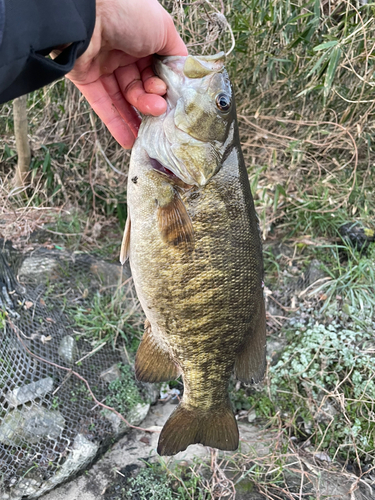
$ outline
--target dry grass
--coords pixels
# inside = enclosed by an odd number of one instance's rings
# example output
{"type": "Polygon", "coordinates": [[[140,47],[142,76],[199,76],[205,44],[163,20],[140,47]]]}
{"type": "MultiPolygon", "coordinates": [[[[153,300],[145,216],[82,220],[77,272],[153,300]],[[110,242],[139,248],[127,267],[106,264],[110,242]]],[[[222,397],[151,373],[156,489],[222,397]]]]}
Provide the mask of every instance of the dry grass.
{"type": "MultiPolygon", "coordinates": [[[[269,31],[266,36],[256,13],[247,14],[246,5],[237,0],[227,3],[203,0],[187,3],[177,1],[163,3],[172,13],[191,53],[210,53],[220,50],[229,50],[231,37],[218,20],[218,13],[226,15],[238,40],[235,58],[229,58],[228,68],[235,86],[243,147],[254,188],[264,236],[280,221],[294,224],[296,212],[303,210],[331,213],[341,209],[349,216],[372,217],[374,202],[370,189],[374,157],[369,143],[374,134],[374,100],[372,96],[372,61],[374,49],[374,23],[364,18],[355,5],[345,2],[329,5],[331,16],[321,14],[319,30],[323,35],[329,29],[345,50],[334,73],[329,93],[324,104],[317,88],[325,78],[318,75],[321,65],[312,71],[323,51],[312,53],[311,49],[319,40],[310,39],[311,47],[297,46],[292,49],[294,32],[288,31],[278,17],[285,16],[284,8],[267,0],[262,7],[266,13],[279,9],[265,24],[269,31]],[[340,11],[351,9],[358,18],[358,31],[353,35],[340,25],[340,11]],[[251,30],[256,28],[260,31],[253,35],[251,30]],[[324,204],[315,203],[323,197],[324,204]]],[[[91,213],[92,225],[104,216],[117,215],[123,225],[126,215],[126,174],[130,153],[121,149],[70,82],[65,81],[56,83],[31,95],[28,102],[30,137],[34,160],[32,174],[27,191],[29,198],[28,206],[57,207],[91,213]]],[[[10,157],[4,150],[0,151],[1,170],[5,176],[1,188],[2,206],[17,203],[8,182],[15,165],[15,157],[10,157]]],[[[6,104],[1,109],[3,143],[11,150],[15,149],[10,105],[6,104]]],[[[313,12],[313,6],[300,11],[306,15],[313,12]]],[[[328,7],[324,4],[321,9],[327,13],[328,7]]]]}

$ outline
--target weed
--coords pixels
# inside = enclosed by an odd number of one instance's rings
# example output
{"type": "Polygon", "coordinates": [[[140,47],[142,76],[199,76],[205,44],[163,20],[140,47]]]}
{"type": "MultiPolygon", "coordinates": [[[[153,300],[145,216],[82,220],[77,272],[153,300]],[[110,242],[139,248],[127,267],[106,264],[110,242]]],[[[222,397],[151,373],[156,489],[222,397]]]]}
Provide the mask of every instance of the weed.
{"type": "Polygon", "coordinates": [[[126,500],[171,500],[175,499],[186,500],[207,500],[211,497],[205,492],[199,475],[193,473],[192,469],[178,466],[178,464],[172,472],[164,463],[147,463],[145,468],[141,469],[136,476],[128,479],[127,484],[122,493],[121,499],[126,500]]]}
{"type": "Polygon", "coordinates": [[[106,404],[114,408],[122,414],[126,415],[130,409],[131,409],[139,403],[143,403],[140,393],[135,382],[134,375],[129,365],[119,364],[119,368],[121,372],[120,378],[110,383],[108,387],[109,394],[106,399],[106,404]]]}
{"type": "Polygon", "coordinates": [[[0,329],[4,329],[6,326],[6,320],[7,316],[5,311],[1,310],[0,311],[0,329]]]}
{"type": "MultiPolygon", "coordinates": [[[[357,457],[374,460],[375,426],[374,404],[375,398],[375,362],[370,353],[373,340],[372,328],[365,330],[353,322],[352,329],[345,328],[338,322],[333,321],[327,325],[312,322],[307,326],[297,323],[287,332],[289,343],[278,362],[270,368],[268,390],[270,395],[266,410],[281,414],[298,435],[307,435],[315,447],[330,450],[335,455],[344,455],[353,459],[357,457]]],[[[264,413],[265,394],[253,399],[257,410],[260,414],[264,413]]]]}
{"type": "Polygon", "coordinates": [[[86,338],[91,339],[95,347],[104,342],[110,342],[115,346],[118,336],[125,340],[126,344],[134,353],[138,346],[140,338],[140,331],[134,324],[132,317],[135,311],[124,307],[124,303],[126,299],[126,291],[121,287],[113,294],[102,294],[98,292],[94,295],[90,303],[91,307],[83,306],[79,306],[72,312],[75,324],[81,329],[86,338]]]}
{"type": "Polygon", "coordinates": [[[173,491],[168,484],[167,478],[163,477],[159,474],[155,473],[154,469],[146,468],[140,470],[136,477],[129,479],[129,487],[124,498],[131,500],[137,498],[140,500],[172,500],[175,498],[179,498],[173,491]]]}
{"type": "Polygon", "coordinates": [[[356,311],[356,316],[362,317],[366,316],[370,318],[374,315],[375,309],[375,281],[374,260],[375,252],[373,248],[368,254],[364,255],[354,249],[349,245],[329,245],[325,247],[330,253],[330,259],[326,253],[325,258],[326,262],[323,266],[326,273],[331,279],[325,282],[311,292],[314,295],[319,294],[324,294],[323,311],[330,308],[339,302],[342,308],[349,311],[356,311]],[[343,262],[343,251],[346,258],[343,262]]]}
{"type": "Polygon", "coordinates": [[[56,410],[58,409],[60,404],[60,400],[58,396],[54,396],[56,397],[53,397],[52,401],[51,406],[52,409],[56,410]]]}

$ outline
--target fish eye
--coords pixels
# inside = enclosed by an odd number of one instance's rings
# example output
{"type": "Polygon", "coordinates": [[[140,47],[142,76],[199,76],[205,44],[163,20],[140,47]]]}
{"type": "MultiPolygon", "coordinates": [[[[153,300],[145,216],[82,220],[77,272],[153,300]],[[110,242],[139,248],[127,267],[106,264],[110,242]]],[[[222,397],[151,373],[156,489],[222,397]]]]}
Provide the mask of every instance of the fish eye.
{"type": "Polygon", "coordinates": [[[216,100],[216,104],[219,110],[224,112],[229,110],[231,106],[231,99],[229,95],[224,93],[221,93],[217,95],[216,100]]]}

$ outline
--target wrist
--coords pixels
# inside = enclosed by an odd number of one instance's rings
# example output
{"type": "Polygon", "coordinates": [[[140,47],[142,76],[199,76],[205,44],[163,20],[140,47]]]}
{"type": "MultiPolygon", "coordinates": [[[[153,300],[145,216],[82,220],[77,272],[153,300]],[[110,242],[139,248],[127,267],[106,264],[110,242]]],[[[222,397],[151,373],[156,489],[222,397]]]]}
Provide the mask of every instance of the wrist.
{"type": "Polygon", "coordinates": [[[55,47],[50,53],[51,58],[54,59],[59,55],[67,48],[71,45],[73,44],[71,43],[66,43],[68,44],[63,44],[55,47]]]}

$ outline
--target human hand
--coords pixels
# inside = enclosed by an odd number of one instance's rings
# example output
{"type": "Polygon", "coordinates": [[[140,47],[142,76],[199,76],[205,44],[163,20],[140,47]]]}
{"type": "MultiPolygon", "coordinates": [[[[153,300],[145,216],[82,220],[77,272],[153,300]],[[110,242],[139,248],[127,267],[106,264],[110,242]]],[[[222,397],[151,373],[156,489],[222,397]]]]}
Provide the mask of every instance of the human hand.
{"type": "Polygon", "coordinates": [[[151,67],[153,53],[163,55],[187,55],[186,47],[176,30],[171,17],[156,0],[96,0],[96,23],[91,41],[86,51],[77,60],[73,69],[67,76],[79,89],[114,137],[125,148],[131,148],[136,138],[141,119],[132,106],[144,114],[158,116],[164,113],[167,105],[163,96],[166,91],[166,85],[162,80],[155,76],[151,67]]]}

